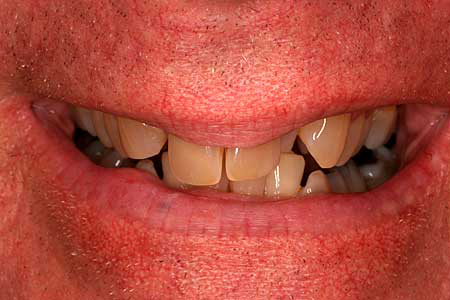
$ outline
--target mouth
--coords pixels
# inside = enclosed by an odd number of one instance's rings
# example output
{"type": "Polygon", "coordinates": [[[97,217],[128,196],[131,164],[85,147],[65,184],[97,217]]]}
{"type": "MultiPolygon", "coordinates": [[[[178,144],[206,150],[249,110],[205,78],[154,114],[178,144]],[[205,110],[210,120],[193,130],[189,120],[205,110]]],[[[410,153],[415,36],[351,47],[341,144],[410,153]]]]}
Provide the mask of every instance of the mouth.
{"type": "Polygon", "coordinates": [[[33,103],[33,111],[48,128],[60,128],[44,133],[56,168],[52,173],[69,184],[67,188],[76,199],[85,199],[102,215],[114,215],[141,222],[150,228],[168,232],[207,232],[211,234],[233,234],[246,232],[252,235],[266,235],[272,232],[312,232],[320,234],[374,224],[385,218],[396,218],[423,199],[423,195],[431,193],[438,166],[443,160],[441,149],[445,144],[448,109],[426,104],[400,104],[324,117],[296,128],[290,128],[288,132],[263,144],[247,147],[205,145],[197,144],[157,127],[127,117],[48,100],[33,103]]]}

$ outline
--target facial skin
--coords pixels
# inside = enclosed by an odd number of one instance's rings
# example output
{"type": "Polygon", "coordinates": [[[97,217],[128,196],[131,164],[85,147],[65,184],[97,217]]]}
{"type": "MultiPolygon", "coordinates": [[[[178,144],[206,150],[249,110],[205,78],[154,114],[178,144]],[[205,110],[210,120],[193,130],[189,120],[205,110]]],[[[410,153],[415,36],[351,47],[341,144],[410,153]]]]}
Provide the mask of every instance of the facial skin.
{"type": "Polygon", "coordinates": [[[224,146],[252,146],[266,142],[306,123],[328,115],[400,103],[429,103],[450,106],[450,3],[446,1],[220,1],[152,1],[143,3],[124,0],[118,3],[58,1],[4,1],[0,3],[0,131],[0,299],[424,299],[450,299],[450,167],[450,124],[443,122],[440,135],[411,168],[386,185],[384,190],[362,199],[360,208],[387,195],[398,203],[395,210],[375,215],[372,210],[355,209],[347,214],[358,221],[350,221],[341,213],[336,219],[327,208],[335,200],[317,199],[317,208],[323,204],[323,215],[313,222],[302,209],[265,210],[257,205],[235,205],[248,215],[246,223],[232,215],[227,205],[198,203],[172,193],[169,207],[158,185],[135,171],[107,171],[91,165],[68,141],[73,128],[65,107],[54,103],[63,101],[148,122],[195,143],[224,146]],[[50,97],[53,116],[31,109],[32,104],[50,97]],[[139,211],[148,204],[148,213],[137,219],[129,210],[139,211]],[[262,220],[263,226],[253,225],[262,220]]]}

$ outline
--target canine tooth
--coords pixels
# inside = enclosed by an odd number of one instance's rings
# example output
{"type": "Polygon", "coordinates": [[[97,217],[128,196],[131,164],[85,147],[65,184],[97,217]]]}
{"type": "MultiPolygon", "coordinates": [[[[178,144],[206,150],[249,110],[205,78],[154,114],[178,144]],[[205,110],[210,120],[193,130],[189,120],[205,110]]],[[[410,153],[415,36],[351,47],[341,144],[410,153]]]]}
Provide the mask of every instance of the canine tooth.
{"type": "Polygon", "coordinates": [[[282,153],[280,157],[280,161],[278,166],[266,177],[265,196],[279,196],[284,197],[293,196],[297,194],[301,187],[300,184],[302,179],[305,166],[305,162],[304,158],[300,155],[293,154],[289,153],[282,153]]]}
{"type": "Polygon", "coordinates": [[[351,160],[344,166],[337,169],[340,171],[343,176],[346,182],[349,192],[354,193],[366,192],[367,188],[364,179],[355,163],[351,160]]]}
{"type": "Polygon", "coordinates": [[[91,115],[92,117],[94,127],[98,137],[104,146],[110,148],[112,147],[112,143],[109,137],[105,127],[104,122],[103,113],[99,111],[92,111],[91,115]]]}
{"type": "Polygon", "coordinates": [[[151,160],[145,159],[147,160],[141,160],[136,164],[136,168],[147,172],[153,174],[154,176],[159,177],[158,176],[153,163],[151,160]]]}
{"type": "Polygon", "coordinates": [[[356,155],[361,149],[364,145],[366,139],[371,128],[372,122],[372,116],[373,112],[366,112],[365,114],[364,112],[365,119],[363,129],[360,136],[359,141],[357,146],[352,154],[352,156],[356,155]]]}
{"type": "Polygon", "coordinates": [[[386,143],[395,128],[397,116],[397,110],[396,106],[389,106],[387,107],[379,108],[375,110],[372,116],[372,123],[371,128],[365,141],[365,146],[369,149],[374,149],[379,147],[386,143]]]}
{"type": "Polygon", "coordinates": [[[351,116],[349,113],[336,116],[325,118],[311,123],[301,128],[299,132],[299,135],[309,152],[315,159],[322,168],[330,168],[336,165],[343,151],[347,137],[351,116]]]}
{"type": "Polygon", "coordinates": [[[334,193],[348,193],[348,188],[346,183],[342,175],[338,170],[335,170],[328,174],[327,173],[328,180],[330,184],[331,188],[334,193]]]}
{"type": "Polygon", "coordinates": [[[100,141],[96,140],[91,143],[90,143],[88,147],[86,147],[83,151],[91,160],[92,161],[96,163],[100,162],[105,153],[106,149],[102,144],[100,141]]]}
{"type": "Polygon", "coordinates": [[[228,148],[226,151],[226,172],[229,179],[233,181],[244,181],[257,179],[266,175],[278,165],[280,157],[280,137],[265,144],[250,148],[228,148]]]}
{"type": "Polygon", "coordinates": [[[352,120],[348,130],[348,133],[344,148],[337,164],[337,166],[341,166],[345,164],[353,155],[356,149],[359,145],[362,133],[363,133],[365,121],[365,114],[360,114],[356,119],[352,120]]]}
{"type": "Polygon", "coordinates": [[[220,181],[222,172],[223,156],[223,148],[219,147],[205,146],[196,145],[185,141],[173,135],[168,135],[168,153],[171,169],[178,180],[186,184],[201,186],[215,185],[220,181]]]}
{"type": "Polygon", "coordinates": [[[331,187],[328,181],[328,180],[327,176],[320,170],[318,170],[311,173],[308,178],[305,186],[302,190],[302,194],[307,195],[322,193],[327,193],[331,192],[331,187]]]}
{"type": "Polygon", "coordinates": [[[263,177],[256,179],[252,180],[236,181],[230,181],[230,190],[235,193],[243,194],[247,195],[262,196],[264,195],[266,179],[265,177],[263,177]]]}
{"type": "Polygon", "coordinates": [[[80,107],[74,106],[76,107],[72,107],[72,112],[73,116],[75,119],[75,121],[80,128],[89,132],[92,136],[96,136],[96,132],[93,123],[90,112],[90,110],[80,107]]]}
{"type": "Polygon", "coordinates": [[[170,166],[168,154],[168,152],[164,152],[161,158],[162,162],[163,176],[163,181],[168,187],[178,189],[187,189],[189,186],[183,183],[176,178],[170,166]]]}
{"type": "Polygon", "coordinates": [[[281,137],[281,144],[280,148],[282,153],[286,153],[292,151],[295,141],[297,137],[297,130],[294,130],[285,135],[281,137]]]}
{"type": "Polygon", "coordinates": [[[124,157],[119,153],[117,151],[109,150],[109,152],[105,154],[100,163],[101,166],[109,168],[129,167],[133,166],[132,162],[128,159],[124,157]]]}
{"type": "Polygon", "coordinates": [[[126,153],[123,148],[120,138],[120,135],[117,123],[117,120],[115,116],[105,113],[103,114],[104,124],[107,132],[113,146],[116,151],[123,157],[127,157],[126,153]]]}
{"type": "Polygon", "coordinates": [[[167,135],[163,130],[131,119],[118,117],[118,126],[122,145],[128,157],[135,159],[142,159],[154,156],[160,152],[167,140],[167,135]]]}

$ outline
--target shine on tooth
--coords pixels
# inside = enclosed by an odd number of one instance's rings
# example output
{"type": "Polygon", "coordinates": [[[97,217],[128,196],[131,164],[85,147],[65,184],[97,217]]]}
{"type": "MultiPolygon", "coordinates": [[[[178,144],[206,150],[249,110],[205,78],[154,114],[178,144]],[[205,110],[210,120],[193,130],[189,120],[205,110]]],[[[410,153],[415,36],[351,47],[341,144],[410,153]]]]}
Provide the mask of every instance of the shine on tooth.
{"type": "Polygon", "coordinates": [[[187,142],[173,135],[169,134],[168,139],[168,154],[171,170],[178,180],[186,184],[201,186],[215,185],[220,181],[222,172],[223,158],[223,148],[219,147],[206,146],[202,146],[187,142]]]}
{"type": "Polygon", "coordinates": [[[95,130],[91,116],[90,110],[84,108],[82,107],[74,106],[72,107],[71,108],[72,114],[74,118],[77,125],[82,129],[87,131],[90,135],[95,136],[97,135],[95,130]]]}
{"type": "Polygon", "coordinates": [[[341,166],[345,164],[353,155],[360,142],[361,136],[363,133],[365,121],[365,114],[361,114],[352,120],[348,130],[348,133],[345,145],[341,155],[337,164],[337,166],[341,166]]]}
{"type": "Polygon", "coordinates": [[[91,114],[93,122],[94,127],[98,137],[104,146],[110,148],[112,147],[112,143],[109,137],[104,124],[103,112],[99,111],[92,111],[91,114]]]}
{"type": "Polygon", "coordinates": [[[229,185],[230,187],[231,192],[247,195],[258,196],[263,196],[264,194],[266,182],[266,177],[262,177],[257,179],[252,180],[236,181],[230,181],[229,185]]]}
{"type": "Polygon", "coordinates": [[[105,154],[101,161],[100,160],[100,165],[107,168],[132,167],[132,164],[130,160],[124,157],[119,153],[117,151],[111,150],[106,150],[110,152],[106,153],[105,154]]]}
{"type": "Polygon", "coordinates": [[[122,146],[128,157],[135,159],[143,159],[154,156],[160,152],[167,140],[167,135],[163,130],[131,119],[119,117],[118,120],[118,125],[122,146]]]}
{"type": "Polygon", "coordinates": [[[306,125],[299,130],[299,135],[309,152],[322,168],[329,168],[334,167],[339,160],[345,145],[346,140],[351,119],[351,115],[348,113],[322,119],[306,125]]]}
{"type": "Polygon", "coordinates": [[[278,165],[266,178],[265,196],[276,197],[278,196],[283,197],[295,196],[301,188],[300,184],[302,179],[305,166],[305,162],[304,158],[300,155],[293,154],[289,153],[282,153],[280,157],[280,161],[278,165]]]}
{"type": "Polygon", "coordinates": [[[331,192],[331,187],[328,181],[328,180],[327,176],[320,170],[319,170],[312,172],[309,176],[307,182],[305,186],[302,190],[301,193],[305,195],[309,195],[323,193],[327,193],[331,192]]]}
{"type": "Polygon", "coordinates": [[[228,148],[226,151],[226,164],[225,162],[227,177],[232,181],[244,181],[258,179],[265,176],[278,165],[280,157],[280,150],[281,144],[280,137],[265,144],[249,148],[228,148]]]}
{"type": "Polygon", "coordinates": [[[396,106],[389,106],[376,109],[373,113],[372,117],[372,121],[371,128],[369,132],[365,141],[365,146],[369,149],[373,150],[381,146],[386,143],[392,134],[395,129],[397,117],[397,110],[396,106]]]}
{"type": "Polygon", "coordinates": [[[105,113],[103,114],[104,124],[107,132],[113,146],[116,151],[123,157],[127,157],[126,153],[123,148],[121,141],[116,117],[112,115],[105,113]]]}

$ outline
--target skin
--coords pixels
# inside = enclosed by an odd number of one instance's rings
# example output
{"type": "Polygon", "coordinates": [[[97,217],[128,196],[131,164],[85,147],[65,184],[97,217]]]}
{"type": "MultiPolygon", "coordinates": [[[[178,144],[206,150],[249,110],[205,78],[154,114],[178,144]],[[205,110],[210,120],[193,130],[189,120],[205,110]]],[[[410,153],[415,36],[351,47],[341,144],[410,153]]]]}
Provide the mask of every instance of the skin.
{"type": "MultiPolygon", "coordinates": [[[[277,1],[156,1],[138,6],[127,1],[116,4],[97,2],[76,3],[67,2],[2,1],[0,5],[0,19],[6,22],[0,33],[0,91],[0,266],[0,299],[250,299],[266,298],[299,299],[448,299],[450,295],[449,154],[450,137],[448,124],[442,126],[443,134],[421,160],[431,171],[422,180],[429,185],[413,184],[414,204],[392,214],[372,219],[363,226],[315,232],[293,226],[272,226],[273,232],[265,234],[251,224],[216,233],[168,230],[169,226],[149,225],[142,220],[99,209],[92,198],[107,198],[86,192],[76,186],[91,186],[81,175],[85,172],[101,172],[93,167],[62,168],[70,161],[76,167],[79,156],[48,141],[52,137],[61,141],[74,130],[64,108],[57,107],[59,120],[47,123],[48,117],[36,118],[29,106],[47,97],[145,121],[199,144],[227,146],[250,146],[260,144],[318,118],[350,110],[364,110],[382,105],[414,102],[450,105],[450,4],[446,1],[376,1],[336,3],[325,1],[288,1],[282,5],[277,1]],[[52,122],[65,131],[53,135],[52,122]]],[[[160,222],[175,223],[180,214],[172,212],[160,222]]],[[[137,183],[144,179],[135,174],[116,173],[137,183]]],[[[130,197],[131,207],[139,199],[132,199],[123,185],[116,190],[130,197]]],[[[385,189],[399,189],[400,177],[385,189]]]]}

